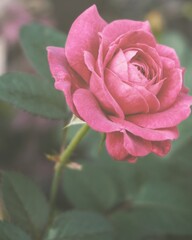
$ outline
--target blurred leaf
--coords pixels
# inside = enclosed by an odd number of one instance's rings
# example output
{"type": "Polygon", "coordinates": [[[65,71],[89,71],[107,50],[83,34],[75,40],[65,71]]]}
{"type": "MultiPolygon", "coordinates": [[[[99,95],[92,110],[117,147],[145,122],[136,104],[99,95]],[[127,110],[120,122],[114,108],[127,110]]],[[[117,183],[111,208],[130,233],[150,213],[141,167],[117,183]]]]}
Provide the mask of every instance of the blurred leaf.
{"type": "Polygon", "coordinates": [[[93,138],[94,134],[91,134],[87,136],[85,147],[91,151],[90,142],[94,146],[95,156],[97,152],[97,160],[90,162],[80,161],[80,159],[75,160],[82,164],[82,170],[66,169],[64,173],[63,188],[67,198],[76,208],[83,209],[90,209],[102,211],[107,211],[119,204],[133,198],[138,192],[143,184],[153,177],[153,181],[157,178],[157,182],[162,176],[166,177],[168,175],[164,170],[164,163],[153,155],[151,155],[144,159],[140,159],[136,164],[129,164],[128,162],[124,162],[112,160],[104,148],[98,153],[97,146],[100,139],[93,138]]]}
{"type": "MultiPolygon", "coordinates": [[[[185,182],[179,185],[178,178],[178,171],[175,170],[174,159],[173,161],[160,158],[152,154],[144,158],[140,158],[134,165],[126,162],[122,162],[111,160],[104,148],[98,157],[97,161],[89,163],[83,163],[83,171],[70,170],[66,170],[64,176],[64,189],[66,196],[75,207],[79,209],[92,209],[105,212],[110,216],[114,225],[117,229],[117,239],[121,240],[127,239],[136,240],[134,239],[142,240],[146,237],[160,236],[168,234],[178,235],[187,234],[192,234],[192,211],[191,207],[192,197],[192,193],[190,189],[192,182],[188,182],[188,188],[185,182]]],[[[188,157],[190,151],[186,151],[183,157],[188,157]]],[[[186,175],[181,175],[180,178],[184,179],[186,175]]],[[[182,148],[180,153],[182,156],[182,148]]]]}
{"type": "Polygon", "coordinates": [[[192,209],[190,209],[191,201],[185,197],[185,191],[172,184],[166,183],[160,183],[151,183],[144,185],[140,192],[133,202],[133,206],[129,209],[122,209],[118,211],[111,216],[112,221],[117,228],[118,235],[120,240],[129,239],[137,240],[148,239],[148,237],[154,237],[151,239],[156,239],[155,237],[169,234],[172,235],[183,235],[183,236],[192,234],[192,209]]]}
{"type": "MultiPolygon", "coordinates": [[[[180,140],[181,144],[176,148],[174,152],[170,157],[167,162],[167,170],[170,174],[167,177],[167,181],[171,183],[173,183],[182,188],[185,189],[185,197],[190,199],[192,203],[192,193],[191,189],[192,183],[192,170],[191,151],[192,137],[188,137],[190,138],[182,139],[180,140]]],[[[192,209],[191,206],[190,209],[192,209]]]]}
{"type": "Polygon", "coordinates": [[[0,239],[3,240],[31,240],[31,238],[24,232],[19,228],[15,226],[12,224],[5,222],[1,222],[0,220],[0,239]]]}
{"type": "MultiPolygon", "coordinates": [[[[187,144],[191,141],[192,137],[190,129],[192,128],[192,116],[190,116],[190,117],[179,125],[179,129],[180,135],[178,139],[174,141],[173,141],[171,150],[169,154],[164,158],[168,160],[168,161],[172,159],[174,160],[176,156],[176,158],[180,158],[184,159],[183,154],[185,154],[185,153],[184,149],[187,144]]],[[[189,151],[191,151],[190,146],[189,147],[189,151]]]]}
{"type": "Polygon", "coordinates": [[[35,76],[23,73],[8,73],[0,77],[0,99],[4,101],[12,104],[19,108],[20,108],[34,114],[44,117],[55,119],[68,119],[68,112],[67,112],[64,98],[54,89],[51,83],[47,83],[44,79],[39,79],[35,76]]]}
{"type": "Polygon", "coordinates": [[[69,211],[57,217],[54,223],[52,228],[49,231],[46,240],[64,240],[62,239],[69,240],[111,240],[113,239],[112,234],[112,228],[110,224],[103,216],[93,212],[75,211],[69,211]]]}
{"type": "MultiPolygon", "coordinates": [[[[152,240],[159,239],[158,236],[165,236],[170,235],[183,236],[184,240],[186,235],[191,235],[191,217],[188,217],[188,213],[184,214],[170,211],[170,209],[162,209],[158,207],[154,206],[155,207],[143,207],[134,209],[129,212],[121,211],[118,212],[112,216],[112,221],[116,228],[118,240],[126,240],[128,239],[133,240],[154,239],[152,240]],[[187,233],[186,231],[187,228],[187,233]]],[[[176,237],[172,239],[177,239],[176,237]]]]}
{"type": "Polygon", "coordinates": [[[20,35],[20,41],[25,53],[28,58],[32,63],[35,69],[43,76],[49,79],[53,79],[50,73],[47,58],[46,46],[53,46],[64,47],[64,46],[66,39],[66,35],[52,28],[36,24],[25,25],[21,30],[20,35]]]}
{"type": "Polygon", "coordinates": [[[11,172],[3,172],[2,177],[2,185],[1,183],[2,189],[3,201],[7,212],[12,222],[24,229],[28,232],[30,232],[33,237],[36,239],[41,230],[42,231],[47,221],[48,213],[49,209],[48,208],[48,204],[44,196],[40,190],[31,180],[24,176],[20,174],[11,172]]]}
{"type": "Polygon", "coordinates": [[[135,206],[142,206],[144,205],[153,206],[157,205],[161,208],[165,208],[169,209],[173,211],[185,211],[185,210],[192,213],[192,209],[190,209],[191,203],[191,199],[185,196],[185,190],[181,188],[176,184],[167,182],[159,181],[158,183],[156,182],[149,182],[142,186],[142,187],[137,195],[133,201],[135,206]]]}
{"type": "Polygon", "coordinates": [[[109,209],[115,205],[117,201],[117,197],[115,186],[115,182],[105,171],[100,165],[92,163],[94,164],[84,164],[82,170],[66,169],[64,175],[64,190],[67,197],[70,202],[76,207],[80,209],[89,209],[100,210],[100,211],[104,210],[109,209]]]}

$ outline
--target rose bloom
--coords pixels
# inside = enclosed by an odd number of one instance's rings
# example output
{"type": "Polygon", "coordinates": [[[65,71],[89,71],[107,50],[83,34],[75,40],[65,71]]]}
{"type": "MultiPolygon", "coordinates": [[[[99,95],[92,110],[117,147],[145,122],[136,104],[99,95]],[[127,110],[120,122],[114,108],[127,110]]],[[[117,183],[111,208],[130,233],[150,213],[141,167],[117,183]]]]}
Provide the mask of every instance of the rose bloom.
{"type": "Polygon", "coordinates": [[[157,43],[150,30],[149,23],[129,20],[118,20],[108,23],[101,18],[98,13],[95,4],[84,12],[75,20],[69,32],[66,43],[65,48],[55,47],[48,47],[48,59],[51,72],[55,80],[55,88],[62,91],[71,110],[75,115],[85,121],[92,129],[106,134],[106,146],[109,153],[112,157],[118,160],[123,160],[134,161],[139,157],[144,156],[152,152],[160,156],[164,156],[169,152],[171,145],[171,141],[178,138],[178,132],[177,125],[190,115],[190,106],[192,103],[192,98],[188,94],[188,90],[184,86],[183,78],[184,72],[174,49],[157,43]]]}

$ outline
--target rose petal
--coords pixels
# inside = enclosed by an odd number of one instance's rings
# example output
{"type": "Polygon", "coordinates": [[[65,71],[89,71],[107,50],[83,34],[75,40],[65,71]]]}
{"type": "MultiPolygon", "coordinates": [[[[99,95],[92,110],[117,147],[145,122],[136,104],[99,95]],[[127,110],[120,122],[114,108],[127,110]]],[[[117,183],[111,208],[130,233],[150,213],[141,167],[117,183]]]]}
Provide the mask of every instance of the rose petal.
{"type": "Polygon", "coordinates": [[[150,47],[156,49],[156,41],[154,37],[151,33],[152,32],[148,32],[141,30],[136,30],[136,29],[129,32],[127,32],[116,39],[115,40],[112,44],[115,44],[120,48],[124,50],[125,49],[130,48],[130,46],[134,46],[136,44],[142,44],[148,47],[150,47]]]}
{"type": "Polygon", "coordinates": [[[146,87],[146,89],[152,93],[152,94],[156,96],[159,92],[160,91],[162,86],[163,86],[165,79],[163,79],[158,82],[154,84],[148,84],[146,87]]]}
{"type": "Polygon", "coordinates": [[[161,89],[157,96],[159,100],[160,104],[160,111],[162,111],[167,108],[171,106],[175,101],[177,99],[178,95],[180,92],[181,91],[183,82],[182,69],[169,69],[169,73],[168,71],[167,76],[165,74],[164,77],[166,77],[166,78],[162,87],[161,88],[161,89]]]}
{"type": "Polygon", "coordinates": [[[135,46],[136,43],[142,44],[149,47],[154,48],[156,48],[156,43],[155,39],[151,33],[141,30],[132,30],[134,31],[127,32],[124,34],[120,36],[111,43],[110,44],[106,42],[105,35],[104,37],[101,32],[101,44],[104,52],[105,59],[104,60],[104,66],[106,66],[111,59],[113,55],[117,49],[121,49],[124,50],[129,48],[135,46]]]}
{"type": "Polygon", "coordinates": [[[65,54],[65,50],[64,48],[54,47],[47,47],[48,55],[48,60],[50,68],[51,73],[55,80],[55,88],[64,92],[66,99],[67,103],[72,111],[76,114],[77,114],[76,109],[75,111],[74,105],[72,101],[72,92],[73,92],[75,88],[84,87],[85,87],[85,83],[73,72],[68,63],[65,54]]]}
{"type": "MultiPolygon", "coordinates": [[[[148,77],[146,73],[146,78],[148,78],[148,80],[152,80],[155,76],[157,80],[156,81],[160,78],[161,78],[162,70],[162,63],[160,58],[155,48],[149,47],[151,46],[147,46],[144,44],[136,43],[133,48],[137,50],[138,52],[135,59],[136,61],[138,57],[140,62],[145,64],[149,69],[150,70],[149,72],[151,76],[148,77]]],[[[134,63],[134,61],[131,62],[134,63]]]]}
{"type": "Polygon", "coordinates": [[[132,64],[129,64],[128,67],[128,81],[131,85],[132,86],[143,86],[147,85],[148,81],[148,79],[139,71],[137,67],[132,64]]]}
{"type": "Polygon", "coordinates": [[[97,62],[99,73],[99,74],[103,79],[104,70],[104,66],[105,68],[104,63],[104,54],[103,56],[104,53],[103,49],[103,45],[100,40],[100,43],[98,55],[97,62]]]}
{"type": "Polygon", "coordinates": [[[87,67],[91,72],[94,72],[95,70],[96,64],[96,60],[95,60],[93,55],[89,52],[88,51],[84,51],[84,60],[87,67]]]}
{"type": "Polygon", "coordinates": [[[150,153],[152,149],[152,145],[150,141],[147,141],[143,139],[133,135],[126,132],[124,132],[124,147],[128,152],[130,154],[133,156],[144,156],[150,153]]]}
{"type": "Polygon", "coordinates": [[[151,142],[142,139],[134,136],[125,132],[121,133],[119,132],[115,132],[113,133],[107,133],[106,138],[106,147],[108,151],[111,156],[118,160],[127,160],[133,162],[137,159],[138,156],[144,156],[150,153],[152,149],[152,145],[151,142]]]}
{"type": "Polygon", "coordinates": [[[128,69],[127,60],[122,50],[120,49],[117,54],[113,57],[111,62],[109,63],[108,68],[114,73],[123,81],[127,82],[128,80],[128,69]]]}
{"type": "Polygon", "coordinates": [[[107,132],[121,131],[121,129],[119,125],[107,119],[105,115],[102,111],[98,103],[93,95],[89,90],[83,89],[78,89],[73,95],[73,101],[78,113],[83,120],[92,128],[97,131],[102,132],[104,132],[109,133],[107,132]]]}
{"type": "Polygon", "coordinates": [[[148,105],[145,99],[144,98],[136,88],[132,87],[125,83],[120,80],[117,75],[116,75],[108,69],[106,69],[105,72],[105,79],[106,85],[109,91],[118,103],[125,114],[129,114],[143,112],[148,112],[149,110],[148,105]]]}
{"type": "Polygon", "coordinates": [[[130,62],[133,57],[135,57],[138,52],[137,50],[128,50],[127,52],[126,50],[124,54],[127,62],[130,62]]]}
{"type": "Polygon", "coordinates": [[[119,36],[128,32],[131,31],[143,30],[145,32],[150,32],[150,26],[148,21],[143,22],[130,20],[117,20],[115,21],[114,21],[105,26],[102,32],[102,36],[104,41],[107,45],[111,43],[119,37],[119,36]]]}
{"type": "Polygon", "coordinates": [[[143,114],[139,114],[131,116],[128,117],[127,120],[132,122],[144,128],[156,129],[159,128],[167,128],[176,126],[179,124],[189,116],[191,112],[190,107],[191,104],[192,106],[192,97],[184,94],[181,94],[173,105],[168,109],[164,111],[156,113],[143,114]]]}
{"type": "Polygon", "coordinates": [[[129,153],[128,152],[124,147],[124,137],[123,133],[119,132],[115,132],[111,133],[107,133],[106,136],[106,147],[110,155],[117,160],[124,160],[128,157],[129,153]]]}
{"type": "Polygon", "coordinates": [[[164,156],[170,151],[171,147],[171,142],[168,140],[164,141],[156,142],[152,142],[152,152],[158,155],[159,156],[163,157],[164,156]]]}
{"type": "Polygon", "coordinates": [[[124,118],[124,113],[119,105],[110,93],[105,85],[104,81],[97,75],[94,73],[93,72],[90,82],[90,89],[94,94],[98,100],[100,104],[101,107],[109,114],[119,116],[120,118],[124,118]]]}
{"type": "Polygon", "coordinates": [[[179,59],[177,55],[175,50],[174,49],[164,45],[157,44],[157,47],[156,48],[160,56],[166,57],[172,59],[175,63],[175,67],[176,67],[180,68],[180,64],[179,59]]]}
{"type": "Polygon", "coordinates": [[[165,57],[162,57],[161,55],[161,60],[163,65],[163,69],[167,70],[165,71],[172,69],[172,68],[176,68],[175,61],[169,58],[165,57]]]}
{"type": "Polygon", "coordinates": [[[140,92],[147,102],[147,103],[149,107],[149,112],[157,112],[159,110],[160,106],[160,105],[159,101],[155,95],[148,91],[145,87],[139,86],[137,86],[137,90],[140,92]]]}
{"type": "Polygon", "coordinates": [[[96,57],[98,53],[99,43],[99,39],[98,32],[102,31],[102,30],[106,24],[106,23],[99,15],[97,9],[95,5],[92,6],[85,11],[76,19],[71,28],[68,35],[65,48],[66,48],[66,53],[67,59],[69,63],[78,74],[84,79],[88,81],[90,76],[90,73],[84,63],[83,53],[84,51],[88,51],[92,53],[94,57],[96,57]]]}
{"type": "Polygon", "coordinates": [[[124,118],[124,114],[122,110],[115,100],[111,95],[105,85],[104,81],[101,76],[100,78],[98,75],[95,71],[95,67],[96,63],[94,58],[93,58],[92,54],[86,51],[84,54],[85,62],[89,70],[93,72],[92,73],[90,80],[90,89],[96,97],[98,100],[102,108],[109,113],[113,114],[111,115],[116,115],[120,117],[120,118],[124,118]]]}
{"type": "Polygon", "coordinates": [[[133,123],[125,120],[114,117],[110,117],[111,121],[112,121],[117,124],[121,125],[121,128],[126,130],[131,133],[146,140],[155,141],[172,140],[178,138],[178,131],[176,127],[169,128],[163,129],[152,129],[144,128],[140,127],[133,123]]]}

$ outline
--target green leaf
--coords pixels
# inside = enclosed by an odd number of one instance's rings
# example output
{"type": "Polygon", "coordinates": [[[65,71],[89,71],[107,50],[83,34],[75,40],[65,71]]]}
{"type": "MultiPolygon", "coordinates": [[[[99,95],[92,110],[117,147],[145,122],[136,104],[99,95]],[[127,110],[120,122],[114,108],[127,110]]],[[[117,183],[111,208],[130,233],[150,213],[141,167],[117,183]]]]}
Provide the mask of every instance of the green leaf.
{"type": "Polygon", "coordinates": [[[112,228],[109,222],[101,215],[97,213],[92,212],[76,211],[69,211],[65,213],[56,218],[52,228],[49,230],[48,235],[45,240],[64,240],[62,239],[69,240],[111,240],[113,239],[113,235],[112,228]]]}
{"type": "MultiPolygon", "coordinates": [[[[186,172],[179,177],[174,165],[170,160],[166,160],[159,158],[152,154],[144,158],[140,159],[134,164],[130,164],[126,162],[112,161],[107,155],[106,151],[103,151],[98,157],[97,161],[90,163],[83,163],[83,171],[71,170],[66,170],[64,176],[64,192],[69,201],[78,209],[92,209],[104,212],[110,215],[113,223],[117,231],[118,239],[122,240],[127,239],[140,240],[149,237],[157,236],[168,234],[192,234],[192,213],[191,204],[192,200],[191,187],[191,182],[188,177],[182,184],[179,184],[180,179],[186,179],[186,172]]],[[[188,158],[190,151],[185,151],[184,157],[188,158]]],[[[182,155],[182,151],[179,153],[182,155]]]]}
{"type": "Polygon", "coordinates": [[[59,32],[56,30],[51,28],[36,24],[33,24],[25,26],[21,29],[20,38],[21,44],[27,57],[32,63],[34,67],[37,71],[39,73],[43,76],[49,79],[52,79],[49,69],[47,58],[47,54],[46,49],[47,46],[53,46],[64,47],[64,46],[66,39],[66,35],[63,33],[59,32]]]}
{"type": "Polygon", "coordinates": [[[151,183],[144,185],[140,192],[133,202],[133,206],[129,209],[125,209],[123,208],[116,212],[111,216],[111,219],[118,232],[119,240],[123,240],[130,239],[138,240],[147,239],[151,237],[159,237],[157,236],[176,235],[183,236],[192,234],[192,210],[190,209],[191,203],[190,199],[186,198],[185,191],[172,184],[156,182],[155,184],[151,183]]]}
{"type": "Polygon", "coordinates": [[[192,138],[190,135],[188,138],[180,139],[184,141],[182,142],[181,140],[181,145],[177,147],[173,153],[170,157],[167,162],[167,171],[172,174],[168,175],[166,180],[169,182],[175,183],[176,184],[184,189],[185,189],[185,197],[188,197],[191,201],[192,203],[192,195],[191,189],[192,181],[192,170],[191,151],[192,138]]]}
{"type": "Polygon", "coordinates": [[[31,238],[24,232],[19,228],[15,226],[12,224],[5,222],[1,222],[0,220],[0,239],[3,240],[31,240],[31,238]]]}
{"type": "Polygon", "coordinates": [[[46,201],[45,197],[40,190],[31,180],[24,176],[20,174],[11,172],[3,172],[2,177],[2,184],[1,182],[2,190],[3,200],[5,208],[8,214],[11,221],[22,228],[31,233],[34,238],[38,236],[38,235],[43,229],[47,221],[48,213],[49,210],[47,201],[46,201]]]}
{"type": "MultiPolygon", "coordinates": [[[[82,162],[82,170],[69,169],[65,169],[63,184],[63,188],[66,197],[72,204],[74,206],[79,209],[90,209],[100,211],[108,211],[128,199],[132,199],[136,193],[140,190],[141,186],[151,178],[153,178],[153,180],[158,179],[164,175],[168,176],[164,170],[164,163],[152,155],[146,159],[139,160],[136,164],[132,164],[111,160],[104,147],[99,154],[98,152],[97,160],[90,162],[82,162]]],[[[89,146],[89,138],[93,139],[93,135],[91,133],[86,140],[87,141],[86,148],[91,149],[89,146]]],[[[97,144],[92,143],[96,150],[99,140],[97,144]]],[[[76,161],[81,162],[78,158],[76,161]]]]}
{"type": "MultiPolygon", "coordinates": [[[[177,236],[177,237],[181,236],[181,239],[187,239],[186,236],[192,236],[191,230],[191,219],[190,215],[188,218],[188,213],[184,214],[170,211],[169,209],[163,209],[153,206],[155,207],[135,208],[129,212],[121,211],[118,212],[112,216],[112,221],[115,227],[117,232],[118,240],[125,240],[130,239],[130,240],[157,239],[162,239],[159,237],[172,236],[177,236]]],[[[178,238],[161,238],[164,239],[180,239],[178,238]]]]}
{"type": "Polygon", "coordinates": [[[65,170],[64,179],[64,190],[67,197],[70,202],[76,207],[82,209],[86,209],[103,210],[108,209],[113,206],[116,202],[116,193],[114,190],[114,184],[110,177],[102,170],[102,168],[96,165],[95,167],[90,164],[84,164],[82,170],[78,170],[68,169],[65,170]]]}
{"type": "Polygon", "coordinates": [[[9,73],[0,77],[0,99],[4,101],[12,104],[19,108],[20,108],[34,114],[44,117],[55,119],[67,119],[69,116],[66,107],[64,98],[58,91],[54,89],[51,83],[47,83],[44,79],[39,79],[35,76],[23,73],[9,73]]]}

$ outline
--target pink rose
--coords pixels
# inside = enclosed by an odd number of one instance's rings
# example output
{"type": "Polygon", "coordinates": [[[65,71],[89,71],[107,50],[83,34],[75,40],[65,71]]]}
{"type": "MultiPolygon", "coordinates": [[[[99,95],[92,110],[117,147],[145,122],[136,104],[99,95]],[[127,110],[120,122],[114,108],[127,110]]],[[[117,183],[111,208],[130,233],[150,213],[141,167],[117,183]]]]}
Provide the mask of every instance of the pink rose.
{"type": "Polygon", "coordinates": [[[143,22],[127,20],[119,20],[108,23],[103,20],[98,14],[96,6],[92,6],[80,15],[73,24],[69,32],[65,48],[52,47],[48,47],[48,58],[52,74],[55,79],[55,85],[56,89],[63,91],[65,95],[67,103],[74,114],[86,122],[93,129],[100,132],[106,133],[106,146],[108,151],[111,156],[118,160],[124,160],[135,161],[137,157],[144,156],[152,152],[160,156],[164,156],[169,152],[171,144],[171,140],[178,138],[178,134],[177,125],[190,115],[190,107],[192,100],[183,84],[183,70],[180,65],[179,60],[175,52],[172,48],[158,44],[150,30],[149,22],[143,22]]]}

